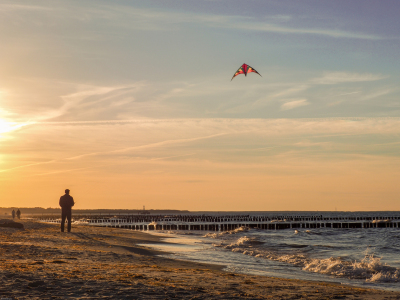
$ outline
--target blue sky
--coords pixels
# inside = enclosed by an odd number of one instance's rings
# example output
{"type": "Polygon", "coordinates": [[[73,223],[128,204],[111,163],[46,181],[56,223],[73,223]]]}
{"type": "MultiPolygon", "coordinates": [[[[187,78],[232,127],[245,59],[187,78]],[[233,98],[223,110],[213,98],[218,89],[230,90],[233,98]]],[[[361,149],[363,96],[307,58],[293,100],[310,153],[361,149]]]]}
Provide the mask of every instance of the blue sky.
{"type": "MultiPolygon", "coordinates": [[[[208,112],[220,117],[268,118],[297,117],[343,117],[398,116],[397,88],[398,74],[398,4],[388,1],[383,6],[373,1],[304,1],[300,3],[292,1],[228,1],[98,1],[38,2],[4,1],[1,9],[2,19],[2,39],[5,45],[1,51],[4,58],[3,79],[11,85],[19,85],[21,79],[42,81],[47,86],[46,80],[56,81],[52,91],[46,91],[53,101],[58,101],[66,84],[87,85],[125,89],[133,85],[146,85],[141,92],[166,98],[165,105],[176,105],[185,110],[183,114],[176,110],[170,114],[158,112],[151,114],[140,112],[144,117],[206,117],[208,112]],[[243,62],[250,64],[262,74],[264,78],[237,78],[231,83],[230,77],[243,62]],[[190,99],[178,97],[172,104],[168,94],[182,91],[198,95],[190,99]],[[261,108],[235,111],[236,107],[249,106],[255,102],[269,102],[261,108]],[[272,99],[278,93],[287,93],[278,101],[272,99]],[[199,98],[198,88],[206,95],[207,100],[199,98]],[[297,105],[281,106],[290,101],[297,105]]],[[[8,106],[19,114],[17,99],[10,99],[8,106]]]]}
{"type": "MultiPolygon", "coordinates": [[[[387,197],[386,209],[400,209],[394,205],[399,190],[391,180],[378,184],[380,178],[397,176],[399,164],[399,71],[400,5],[394,1],[171,1],[0,1],[0,27],[2,67],[0,73],[0,185],[14,197],[7,203],[23,203],[25,195],[17,187],[28,182],[37,193],[48,190],[41,205],[51,205],[53,195],[67,185],[81,192],[96,190],[113,176],[116,182],[82,202],[83,209],[101,197],[100,206],[109,207],[105,199],[115,198],[119,207],[133,206],[127,200],[131,186],[130,178],[137,178],[140,200],[155,208],[162,203],[152,187],[157,185],[172,208],[223,210],[228,203],[223,199],[217,206],[215,199],[236,198],[237,204],[232,210],[244,209],[240,201],[249,192],[255,200],[250,210],[258,209],[263,199],[285,199],[297,205],[296,199],[311,199],[304,209],[318,209],[318,199],[325,198],[342,205],[343,209],[362,209],[365,197],[371,198],[371,209],[379,209],[374,203],[385,190],[387,197]],[[274,181],[276,187],[285,186],[288,180],[296,187],[290,193],[284,189],[272,189],[253,183],[263,178],[274,181]],[[262,76],[251,74],[230,79],[243,62],[252,65],[262,76]],[[197,188],[208,193],[197,195],[204,205],[185,203],[197,188]],[[324,177],[321,189],[314,189],[311,180],[324,177]],[[371,188],[362,192],[362,176],[371,188]],[[346,196],[336,188],[345,184],[346,196]],[[229,182],[240,190],[232,193],[229,182]],[[54,189],[45,188],[50,180],[54,189]],[[335,168],[343,163],[341,171],[335,168]]],[[[273,209],[283,209],[274,203],[273,209]]],[[[319,209],[329,209],[323,204],[319,209]]]]}

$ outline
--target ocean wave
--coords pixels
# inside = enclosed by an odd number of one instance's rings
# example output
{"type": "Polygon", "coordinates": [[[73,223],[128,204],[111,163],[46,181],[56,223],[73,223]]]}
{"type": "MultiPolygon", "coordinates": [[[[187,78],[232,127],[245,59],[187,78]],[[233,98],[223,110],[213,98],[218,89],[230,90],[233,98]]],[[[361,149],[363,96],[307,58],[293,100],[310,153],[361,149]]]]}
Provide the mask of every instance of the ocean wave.
{"type": "Polygon", "coordinates": [[[251,245],[257,244],[261,244],[262,242],[255,238],[254,237],[250,238],[246,236],[242,236],[244,237],[241,237],[233,243],[232,243],[229,245],[224,246],[225,249],[231,249],[242,246],[246,246],[248,247],[251,245]]]}
{"type": "Polygon", "coordinates": [[[342,277],[361,279],[365,279],[369,282],[397,282],[400,278],[400,270],[382,263],[380,258],[368,254],[360,261],[354,261],[354,262],[342,260],[340,257],[336,258],[320,259],[313,259],[310,261],[305,263],[303,270],[314,272],[342,277]]]}
{"type": "Polygon", "coordinates": [[[240,227],[230,231],[225,231],[218,233],[208,233],[202,237],[217,239],[215,238],[218,238],[223,237],[229,235],[241,233],[246,232],[250,230],[248,227],[243,226],[241,227],[240,227]]]}
{"type": "Polygon", "coordinates": [[[299,267],[305,271],[353,279],[363,279],[369,282],[400,282],[400,269],[382,263],[380,258],[376,257],[372,254],[365,254],[365,257],[360,261],[347,261],[339,257],[332,257],[324,259],[311,258],[303,254],[280,254],[276,252],[258,248],[251,248],[251,246],[260,242],[255,239],[244,236],[239,239],[234,243],[227,245],[219,244],[218,247],[222,247],[228,250],[250,256],[287,263],[299,267]]]}
{"type": "MultiPolygon", "coordinates": [[[[258,258],[262,258],[277,261],[283,262],[302,267],[304,266],[304,262],[308,259],[305,255],[301,254],[292,254],[278,255],[278,254],[271,251],[267,251],[258,249],[247,249],[238,247],[234,247],[230,249],[233,252],[238,252],[246,255],[253,256],[258,258]]],[[[229,249],[229,246],[225,246],[224,248],[229,249]]]]}

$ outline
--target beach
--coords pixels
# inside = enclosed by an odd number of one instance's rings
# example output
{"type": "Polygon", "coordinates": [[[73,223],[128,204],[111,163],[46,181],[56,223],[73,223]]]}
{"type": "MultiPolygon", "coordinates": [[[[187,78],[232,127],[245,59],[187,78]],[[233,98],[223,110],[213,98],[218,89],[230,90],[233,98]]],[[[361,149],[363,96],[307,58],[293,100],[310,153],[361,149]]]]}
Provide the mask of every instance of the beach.
{"type": "Polygon", "coordinates": [[[248,275],[225,272],[223,266],[182,261],[169,259],[157,256],[162,253],[140,245],[144,244],[165,243],[159,237],[142,232],[123,229],[83,226],[74,226],[71,233],[60,233],[59,225],[42,223],[29,220],[20,220],[26,229],[0,228],[0,274],[1,278],[0,297],[12,299],[139,299],[400,299],[400,292],[395,292],[346,286],[340,284],[248,275]]]}

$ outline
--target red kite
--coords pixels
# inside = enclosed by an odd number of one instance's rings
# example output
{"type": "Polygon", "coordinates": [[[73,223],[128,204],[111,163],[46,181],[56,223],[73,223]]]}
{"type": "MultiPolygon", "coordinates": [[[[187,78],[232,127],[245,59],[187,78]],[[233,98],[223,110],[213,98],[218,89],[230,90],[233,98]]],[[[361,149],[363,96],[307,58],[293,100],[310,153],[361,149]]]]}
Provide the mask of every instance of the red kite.
{"type": "Polygon", "coordinates": [[[249,73],[253,72],[261,76],[262,77],[255,69],[246,64],[243,64],[236,72],[233,76],[231,80],[232,81],[234,77],[235,77],[241,74],[245,74],[246,77],[248,72],[249,73]]]}

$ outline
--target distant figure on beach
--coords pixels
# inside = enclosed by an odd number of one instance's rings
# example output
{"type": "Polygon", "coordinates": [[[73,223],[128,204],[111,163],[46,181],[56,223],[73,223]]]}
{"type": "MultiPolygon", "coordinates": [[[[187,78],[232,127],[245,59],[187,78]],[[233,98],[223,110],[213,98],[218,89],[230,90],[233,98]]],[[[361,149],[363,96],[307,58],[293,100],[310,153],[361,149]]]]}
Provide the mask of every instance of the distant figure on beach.
{"type": "Polygon", "coordinates": [[[68,232],[72,231],[71,230],[71,221],[72,207],[75,204],[72,196],[69,195],[70,191],[69,189],[66,189],[64,195],[60,197],[59,204],[62,209],[61,231],[62,232],[64,232],[64,226],[65,220],[67,217],[68,225],[68,232]]]}
{"type": "Polygon", "coordinates": [[[17,218],[20,219],[21,215],[21,211],[18,209],[16,213],[17,218]]]}
{"type": "Polygon", "coordinates": [[[13,220],[15,217],[15,210],[13,208],[12,215],[13,220]]]}

